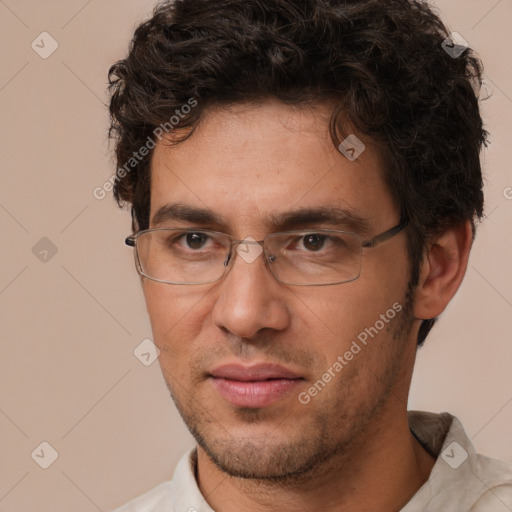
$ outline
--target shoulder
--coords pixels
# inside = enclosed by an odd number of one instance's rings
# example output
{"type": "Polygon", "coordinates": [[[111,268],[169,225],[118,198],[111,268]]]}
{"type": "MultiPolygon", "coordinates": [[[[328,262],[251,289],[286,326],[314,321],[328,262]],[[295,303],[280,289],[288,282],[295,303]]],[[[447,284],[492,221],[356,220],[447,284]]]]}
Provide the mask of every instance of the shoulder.
{"type": "Polygon", "coordinates": [[[184,512],[202,511],[209,512],[213,512],[207,505],[199,490],[195,477],[195,466],[197,458],[196,448],[192,448],[182,456],[176,467],[172,480],[167,481],[157,486],[148,492],[132,500],[111,512],[173,512],[177,511],[184,512]]]}
{"type": "Polygon", "coordinates": [[[499,460],[494,459],[481,455],[477,455],[473,460],[471,466],[474,483],[482,489],[482,493],[472,506],[469,512],[508,512],[512,511],[512,465],[499,460]]]}
{"type": "Polygon", "coordinates": [[[455,510],[467,512],[512,512],[512,464],[477,453],[458,418],[446,412],[438,414],[420,411],[408,411],[410,429],[424,447],[437,460],[423,489],[423,493],[418,492],[411,502],[407,511],[425,510],[438,512],[440,510],[455,510]]]}

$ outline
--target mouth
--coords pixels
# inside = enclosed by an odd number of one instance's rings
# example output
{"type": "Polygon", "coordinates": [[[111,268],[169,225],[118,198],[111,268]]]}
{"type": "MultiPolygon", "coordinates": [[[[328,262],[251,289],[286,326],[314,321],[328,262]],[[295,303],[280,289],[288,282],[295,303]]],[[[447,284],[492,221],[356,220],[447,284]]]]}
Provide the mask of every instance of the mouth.
{"type": "Polygon", "coordinates": [[[287,396],[303,382],[304,378],[294,372],[279,365],[271,364],[261,364],[252,366],[234,365],[223,365],[213,370],[210,375],[213,384],[219,394],[228,402],[235,407],[260,408],[268,406],[287,396]]]}

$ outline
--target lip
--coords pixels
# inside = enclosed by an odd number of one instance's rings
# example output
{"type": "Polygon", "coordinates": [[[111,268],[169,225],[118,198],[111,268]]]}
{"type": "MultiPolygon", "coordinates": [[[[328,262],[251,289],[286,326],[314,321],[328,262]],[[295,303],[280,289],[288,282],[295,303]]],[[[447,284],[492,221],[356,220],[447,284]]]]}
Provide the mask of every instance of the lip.
{"type": "Polygon", "coordinates": [[[278,364],[259,364],[250,366],[246,366],[234,364],[226,364],[218,367],[211,371],[211,375],[214,377],[240,381],[263,381],[269,379],[296,379],[301,378],[298,374],[278,364]]]}
{"type": "Polygon", "coordinates": [[[249,366],[231,364],[220,366],[211,371],[210,376],[215,387],[219,394],[232,405],[237,407],[256,408],[266,407],[283,398],[299,385],[304,379],[293,371],[276,364],[261,364],[249,366]]]}

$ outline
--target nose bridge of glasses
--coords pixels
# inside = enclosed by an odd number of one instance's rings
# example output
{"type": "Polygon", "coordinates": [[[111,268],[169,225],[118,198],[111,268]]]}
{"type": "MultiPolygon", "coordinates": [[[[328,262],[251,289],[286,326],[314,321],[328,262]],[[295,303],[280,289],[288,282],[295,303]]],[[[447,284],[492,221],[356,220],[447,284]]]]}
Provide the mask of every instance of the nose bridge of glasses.
{"type": "Polygon", "coordinates": [[[248,245],[258,245],[262,246],[264,242],[264,240],[259,240],[259,241],[255,239],[251,236],[248,236],[244,239],[239,239],[241,240],[235,239],[231,239],[231,245],[233,246],[245,244],[248,245]]]}
{"type": "Polygon", "coordinates": [[[237,255],[241,257],[246,263],[253,263],[263,252],[263,247],[264,241],[262,240],[259,241],[248,235],[244,240],[232,240],[231,245],[231,249],[228,256],[227,260],[224,262],[224,266],[227,266],[231,258],[232,254],[232,248],[236,245],[236,251],[237,255]]]}

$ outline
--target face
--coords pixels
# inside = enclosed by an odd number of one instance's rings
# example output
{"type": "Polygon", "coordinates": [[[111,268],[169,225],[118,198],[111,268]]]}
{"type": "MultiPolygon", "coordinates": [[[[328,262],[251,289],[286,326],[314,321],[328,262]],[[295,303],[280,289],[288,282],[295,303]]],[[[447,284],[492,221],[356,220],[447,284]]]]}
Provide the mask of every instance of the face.
{"type": "MultiPolygon", "coordinates": [[[[363,249],[362,273],[356,281],[332,286],[290,286],[276,281],[262,255],[250,263],[235,253],[227,273],[216,283],[193,285],[170,285],[143,279],[143,287],[155,342],[161,351],[160,366],[175,403],[201,448],[220,469],[234,476],[276,479],[308,472],[337,453],[348,452],[373,430],[377,416],[384,422],[396,413],[396,397],[406,400],[415,345],[406,299],[409,273],[405,233],[401,233],[372,249],[363,249]]],[[[175,146],[157,144],[151,162],[151,227],[180,227],[210,229],[224,232],[238,239],[263,239],[267,234],[293,229],[335,229],[351,231],[349,223],[314,222],[306,217],[292,227],[272,224],[271,219],[300,209],[339,208],[365,220],[368,238],[394,227],[401,220],[383,180],[378,152],[366,138],[366,149],[353,163],[336,149],[328,136],[328,107],[293,108],[273,101],[254,106],[240,105],[210,110],[190,139],[175,146]],[[216,218],[163,219],[158,225],[153,218],[158,209],[178,203],[194,209],[209,210],[216,218]]]]}

